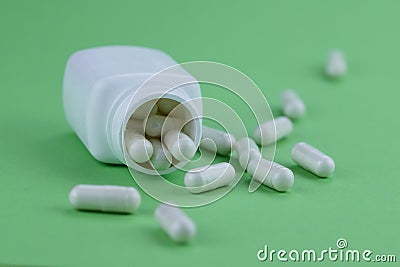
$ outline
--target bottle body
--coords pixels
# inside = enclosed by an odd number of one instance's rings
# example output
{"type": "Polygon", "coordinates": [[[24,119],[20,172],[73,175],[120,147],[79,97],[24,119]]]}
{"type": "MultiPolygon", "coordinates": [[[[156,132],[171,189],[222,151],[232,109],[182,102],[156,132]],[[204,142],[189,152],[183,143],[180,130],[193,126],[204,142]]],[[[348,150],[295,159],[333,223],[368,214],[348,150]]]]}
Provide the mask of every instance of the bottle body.
{"type": "Polygon", "coordinates": [[[147,48],[124,46],[110,46],[89,49],[76,52],[69,58],[64,76],[63,89],[63,99],[64,111],[68,122],[91,154],[98,160],[105,163],[124,164],[144,172],[151,173],[134,162],[127,162],[124,135],[125,129],[130,118],[139,107],[150,101],[156,101],[160,99],[171,99],[182,104],[185,108],[186,117],[193,120],[189,131],[197,147],[201,136],[201,118],[202,112],[200,87],[193,77],[178,66],[176,62],[163,52],[147,48]],[[174,71],[165,71],[166,68],[174,69],[174,71]],[[179,86],[177,82],[186,81],[179,86]]]}

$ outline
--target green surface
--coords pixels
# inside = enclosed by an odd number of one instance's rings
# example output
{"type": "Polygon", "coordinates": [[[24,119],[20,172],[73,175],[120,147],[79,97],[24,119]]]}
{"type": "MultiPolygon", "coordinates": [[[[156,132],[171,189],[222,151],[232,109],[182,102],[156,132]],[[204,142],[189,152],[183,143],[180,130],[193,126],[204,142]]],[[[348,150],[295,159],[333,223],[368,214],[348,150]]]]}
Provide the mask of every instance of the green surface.
{"type": "MultiPolygon", "coordinates": [[[[270,262],[260,263],[255,255],[266,243],[273,249],[324,249],[335,245],[337,238],[346,237],[350,249],[372,249],[375,253],[396,254],[400,262],[400,218],[399,213],[400,187],[399,170],[400,128],[398,115],[400,46],[399,27],[400,1],[266,1],[262,3],[202,1],[189,2],[117,1],[0,1],[0,84],[1,143],[0,176],[0,264],[64,266],[267,266],[270,262]],[[186,210],[198,225],[198,237],[188,246],[176,246],[159,229],[152,216],[157,202],[145,195],[140,210],[131,216],[78,212],[72,209],[67,198],[69,190],[77,183],[135,185],[126,168],[102,164],[93,159],[74,134],[64,118],[61,101],[61,87],[64,68],[69,55],[78,49],[111,44],[121,44],[147,46],[165,51],[179,62],[194,60],[209,60],[225,63],[241,70],[253,79],[265,93],[275,114],[279,114],[279,94],[281,89],[289,87],[296,88],[308,107],[307,117],[295,123],[293,135],[278,144],[276,160],[292,168],[296,176],[294,188],[287,193],[278,193],[265,187],[252,194],[247,193],[248,180],[244,178],[230,194],[210,206],[186,210]],[[292,145],[299,141],[308,141],[328,153],[336,160],[337,170],[332,178],[320,179],[294,166],[289,156],[292,145]],[[343,49],[348,57],[349,73],[341,82],[328,81],[321,74],[328,50],[336,47],[343,49]]],[[[327,265],[340,266],[344,263],[326,261],[327,265]]]]}

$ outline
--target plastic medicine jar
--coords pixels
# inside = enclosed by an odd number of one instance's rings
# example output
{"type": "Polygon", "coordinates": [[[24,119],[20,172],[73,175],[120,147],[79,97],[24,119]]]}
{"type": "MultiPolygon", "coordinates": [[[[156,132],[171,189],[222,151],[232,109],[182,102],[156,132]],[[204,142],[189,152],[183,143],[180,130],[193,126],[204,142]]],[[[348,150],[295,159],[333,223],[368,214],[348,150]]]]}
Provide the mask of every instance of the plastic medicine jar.
{"type": "MultiPolygon", "coordinates": [[[[202,113],[201,92],[198,82],[169,56],[161,51],[142,47],[124,46],[106,46],[81,50],[71,55],[67,63],[63,83],[63,101],[64,111],[68,122],[94,158],[104,163],[123,164],[142,172],[149,174],[162,174],[169,173],[175,170],[175,166],[160,172],[155,171],[148,162],[138,163],[132,160],[127,155],[125,132],[130,119],[140,107],[149,106],[149,103],[157,103],[162,99],[174,100],[180,108],[174,112],[186,122],[184,129],[185,133],[192,139],[197,147],[201,138],[201,117],[202,113]]],[[[187,162],[173,162],[176,167],[182,166],[187,162]]]]}

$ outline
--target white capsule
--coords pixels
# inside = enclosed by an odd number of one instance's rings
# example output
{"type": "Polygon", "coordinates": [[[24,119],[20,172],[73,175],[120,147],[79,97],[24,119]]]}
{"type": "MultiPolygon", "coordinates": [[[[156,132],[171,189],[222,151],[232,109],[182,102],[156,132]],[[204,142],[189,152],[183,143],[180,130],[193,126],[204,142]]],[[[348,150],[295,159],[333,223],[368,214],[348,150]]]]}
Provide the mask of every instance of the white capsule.
{"type": "Polygon", "coordinates": [[[202,129],[202,139],[211,139],[215,144],[215,145],[210,142],[201,142],[200,147],[211,152],[220,154],[221,155],[229,155],[234,148],[236,140],[235,140],[234,136],[225,132],[205,126],[203,126],[202,129]]]}
{"type": "Polygon", "coordinates": [[[164,115],[168,115],[179,103],[176,101],[171,99],[163,98],[158,101],[158,106],[160,113],[164,115]]]}
{"type": "Polygon", "coordinates": [[[142,120],[146,119],[149,116],[157,113],[158,109],[158,107],[156,103],[156,100],[152,100],[146,102],[137,108],[133,114],[132,113],[132,118],[142,120]]]}
{"type": "Polygon", "coordinates": [[[180,243],[185,243],[193,239],[196,234],[196,226],[192,220],[181,210],[178,208],[162,204],[156,208],[155,213],[155,218],[158,223],[161,227],[168,235],[173,241],[180,243]]]}
{"type": "Polygon", "coordinates": [[[346,74],[347,70],[347,64],[345,58],[343,54],[340,50],[333,50],[335,51],[331,51],[329,55],[328,60],[326,67],[326,75],[332,78],[338,78],[346,74]]]}
{"type": "Polygon", "coordinates": [[[151,143],[146,139],[143,133],[143,122],[139,120],[134,119],[130,119],[127,124],[125,131],[125,143],[128,153],[133,160],[138,163],[142,163],[148,161],[151,157],[153,153],[153,147],[151,143]]]}
{"type": "Polygon", "coordinates": [[[333,174],[335,168],[335,164],[333,159],[317,149],[306,143],[300,142],[293,147],[291,151],[291,156],[294,162],[295,162],[302,167],[318,176],[323,177],[328,177],[333,174]]]}
{"type": "Polygon", "coordinates": [[[153,116],[149,116],[147,120],[145,122],[145,132],[148,136],[155,137],[159,138],[161,135],[162,128],[166,118],[165,116],[157,115],[151,115],[153,116]]]}
{"type": "Polygon", "coordinates": [[[193,141],[190,137],[183,133],[176,130],[172,130],[168,132],[167,132],[164,137],[162,141],[169,151],[173,157],[179,161],[185,161],[189,160],[193,157],[196,152],[197,149],[193,141]]]}
{"type": "Polygon", "coordinates": [[[159,171],[165,170],[171,167],[172,157],[169,151],[162,144],[159,139],[152,139],[150,140],[153,146],[154,151],[152,156],[150,160],[154,168],[159,171]]]}
{"type": "Polygon", "coordinates": [[[285,167],[274,162],[263,159],[257,159],[249,162],[247,170],[248,174],[254,178],[257,181],[265,185],[278,191],[286,191],[291,188],[294,182],[294,176],[293,172],[289,169],[285,167]]]}
{"type": "Polygon", "coordinates": [[[213,190],[227,185],[231,183],[234,179],[236,174],[233,166],[228,163],[225,162],[197,168],[191,170],[187,172],[184,179],[184,183],[188,190],[193,193],[200,193],[213,190]]]}
{"type": "Polygon", "coordinates": [[[296,92],[293,90],[288,89],[290,90],[285,90],[281,95],[281,100],[283,108],[283,113],[288,117],[293,119],[297,119],[303,116],[305,112],[305,106],[303,102],[296,92]]]}
{"type": "Polygon", "coordinates": [[[255,159],[261,158],[261,154],[259,149],[257,145],[253,139],[246,137],[245,137],[240,139],[236,142],[236,146],[235,149],[237,153],[240,166],[245,170],[250,160],[255,159]]]}
{"type": "Polygon", "coordinates": [[[138,163],[143,163],[149,160],[153,154],[153,147],[151,143],[143,136],[139,134],[135,134],[133,133],[128,135],[133,137],[127,142],[128,146],[128,153],[133,160],[138,163]]]}
{"type": "Polygon", "coordinates": [[[266,146],[272,144],[288,135],[292,132],[293,126],[292,122],[286,117],[281,116],[273,120],[268,121],[260,125],[254,130],[253,135],[255,141],[260,145],[266,146]],[[273,127],[275,122],[275,128],[273,127]]]}
{"type": "Polygon", "coordinates": [[[160,137],[162,133],[165,133],[173,129],[180,130],[183,126],[183,120],[181,119],[170,116],[166,117],[167,116],[157,115],[152,115],[148,117],[148,118],[145,122],[145,134],[151,137],[158,138],[160,137]]]}
{"type": "Polygon", "coordinates": [[[87,210],[120,213],[132,213],[137,210],[141,202],[141,197],[138,191],[134,188],[121,186],[101,185],[77,185],[70,191],[69,198],[70,203],[75,209],[82,210],[87,210]]]}

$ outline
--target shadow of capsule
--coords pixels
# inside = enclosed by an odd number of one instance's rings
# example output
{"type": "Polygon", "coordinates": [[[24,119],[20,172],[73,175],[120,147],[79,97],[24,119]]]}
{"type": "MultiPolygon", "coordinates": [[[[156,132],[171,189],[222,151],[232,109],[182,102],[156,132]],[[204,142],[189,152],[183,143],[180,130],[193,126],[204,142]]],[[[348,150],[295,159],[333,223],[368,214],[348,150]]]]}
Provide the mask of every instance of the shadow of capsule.
{"type": "Polygon", "coordinates": [[[316,175],[312,173],[297,165],[292,165],[287,167],[290,169],[291,169],[295,176],[296,177],[304,178],[312,180],[317,182],[324,183],[330,182],[331,179],[329,177],[327,178],[323,178],[316,175]]]}

